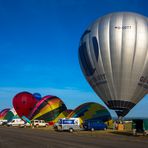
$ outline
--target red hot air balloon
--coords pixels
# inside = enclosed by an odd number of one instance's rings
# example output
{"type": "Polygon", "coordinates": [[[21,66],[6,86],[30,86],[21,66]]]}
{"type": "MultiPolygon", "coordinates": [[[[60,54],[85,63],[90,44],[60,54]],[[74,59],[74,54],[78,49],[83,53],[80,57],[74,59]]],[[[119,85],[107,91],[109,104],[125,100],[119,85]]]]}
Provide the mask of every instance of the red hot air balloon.
{"type": "Polygon", "coordinates": [[[30,93],[28,92],[20,92],[22,93],[18,93],[13,99],[13,105],[19,117],[26,116],[24,117],[28,117],[28,116],[34,107],[37,102],[36,98],[30,93]]]}

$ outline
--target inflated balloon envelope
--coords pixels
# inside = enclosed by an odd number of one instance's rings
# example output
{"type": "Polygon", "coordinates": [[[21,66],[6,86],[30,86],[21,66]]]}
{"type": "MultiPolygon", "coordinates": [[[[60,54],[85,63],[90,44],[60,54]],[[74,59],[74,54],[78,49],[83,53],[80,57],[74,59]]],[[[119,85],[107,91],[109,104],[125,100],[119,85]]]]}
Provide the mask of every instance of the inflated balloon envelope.
{"type": "Polygon", "coordinates": [[[55,96],[51,96],[50,95],[43,97],[35,106],[33,110],[31,112],[28,118],[31,120],[35,120],[36,119],[41,120],[45,120],[47,122],[55,122],[53,121],[57,119],[57,118],[62,112],[67,110],[67,108],[63,101],[59,98],[55,96]]]}
{"type": "Polygon", "coordinates": [[[17,94],[16,94],[13,99],[13,103],[14,109],[15,109],[17,113],[20,118],[23,116],[29,117],[28,116],[35,106],[38,101],[36,99],[31,93],[27,92],[21,92],[17,94]]]}
{"type": "Polygon", "coordinates": [[[87,80],[97,94],[105,103],[109,108],[115,110],[118,116],[124,117],[148,92],[148,24],[147,17],[135,13],[125,12],[118,12],[116,13],[112,13],[102,17],[91,24],[81,37],[79,51],[79,59],[82,70],[87,80]]]}
{"type": "Polygon", "coordinates": [[[11,109],[7,108],[5,109],[3,109],[0,113],[0,120],[4,120],[5,118],[5,117],[9,111],[11,109]]]}
{"type": "Polygon", "coordinates": [[[42,99],[42,97],[40,93],[34,93],[33,95],[38,101],[42,99]]]}
{"type": "Polygon", "coordinates": [[[100,104],[93,102],[89,102],[82,104],[72,111],[68,116],[68,118],[80,118],[80,122],[82,123],[86,120],[99,120],[105,122],[106,122],[111,120],[111,116],[107,109],[103,106],[100,104]]]}

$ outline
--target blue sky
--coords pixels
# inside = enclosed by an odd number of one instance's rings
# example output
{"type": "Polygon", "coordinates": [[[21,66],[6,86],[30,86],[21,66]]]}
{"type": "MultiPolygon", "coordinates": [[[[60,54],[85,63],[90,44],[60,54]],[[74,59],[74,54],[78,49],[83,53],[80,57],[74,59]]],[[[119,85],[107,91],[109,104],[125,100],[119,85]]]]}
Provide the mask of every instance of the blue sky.
{"type": "MultiPolygon", "coordinates": [[[[15,94],[21,91],[40,92],[43,96],[49,94],[56,95],[62,99],[69,108],[74,108],[85,102],[92,101],[104,104],[97,96],[88,84],[81,71],[78,60],[78,49],[80,37],[89,24],[90,24],[99,17],[111,12],[122,11],[130,11],[137,12],[146,16],[148,16],[148,11],[147,9],[148,5],[147,0],[12,0],[6,0],[4,1],[0,0],[0,64],[1,68],[0,73],[0,110],[6,107],[12,107],[12,99],[15,94]]],[[[131,110],[129,116],[148,116],[148,111],[147,107],[148,103],[148,97],[146,96],[135,108],[131,110]]]]}

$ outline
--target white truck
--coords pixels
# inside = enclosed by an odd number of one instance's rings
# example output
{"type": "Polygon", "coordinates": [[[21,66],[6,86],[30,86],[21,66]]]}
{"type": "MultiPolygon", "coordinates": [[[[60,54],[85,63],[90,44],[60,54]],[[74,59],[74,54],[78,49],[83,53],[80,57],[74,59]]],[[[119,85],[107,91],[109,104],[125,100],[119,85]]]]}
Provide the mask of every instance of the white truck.
{"type": "Polygon", "coordinates": [[[8,125],[6,126],[19,126],[20,127],[26,123],[21,119],[19,118],[16,119],[14,119],[6,124],[8,125]]]}
{"type": "Polygon", "coordinates": [[[80,126],[80,119],[78,118],[63,118],[59,119],[57,123],[54,125],[54,129],[58,131],[67,131],[72,132],[76,130],[81,130],[82,128],[80,126]]]}

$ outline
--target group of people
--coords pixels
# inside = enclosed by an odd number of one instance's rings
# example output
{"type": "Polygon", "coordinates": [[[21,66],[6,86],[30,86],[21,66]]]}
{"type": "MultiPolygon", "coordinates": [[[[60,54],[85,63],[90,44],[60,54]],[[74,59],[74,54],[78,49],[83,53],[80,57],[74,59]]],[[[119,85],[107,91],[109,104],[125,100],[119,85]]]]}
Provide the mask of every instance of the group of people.
{"type": "Polygon", "coordinates": [[[113,130],[124,130],[125,126],[124,128],[124,124],[123,121],[114,121],[113,126],[113,130]]]}

